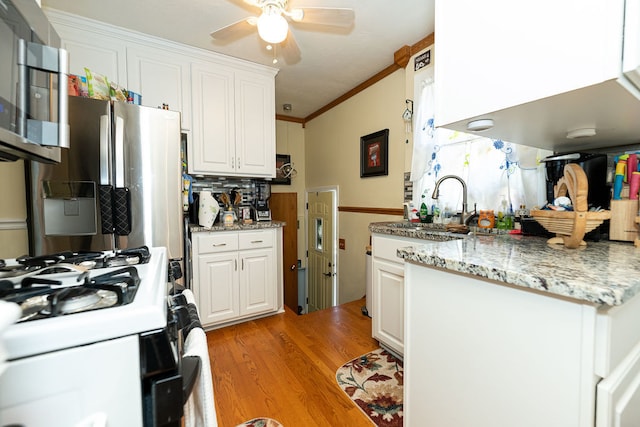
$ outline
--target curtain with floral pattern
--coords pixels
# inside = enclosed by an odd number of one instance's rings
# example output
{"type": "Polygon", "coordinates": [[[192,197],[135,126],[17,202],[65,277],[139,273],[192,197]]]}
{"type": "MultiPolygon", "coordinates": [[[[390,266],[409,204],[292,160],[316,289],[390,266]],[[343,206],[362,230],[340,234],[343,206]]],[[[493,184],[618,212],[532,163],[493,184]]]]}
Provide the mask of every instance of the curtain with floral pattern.
{"type": "Polygon", "coordinates": [[[468,197],[468,211],[473,210],[474,205],[480,210],[492,209],[497,212],[511,208],[516,211],[522,204],[529,208],[542,205],[545,201],[545,178],[544,165],[539,161],[553,152],[530,147],[512,143],[434,127],[434,87],[433,78],[427,77],[420,84],[421,89],[416,107],[411,178],[413,185],[413,203],[418,209],[423,201],[428,207],[438,205],[441,211],[447,209],[454,212],[461,210],[462,200],[461,184],[454,179],[445,180],[440,186],[440,197],[436,200],[431,199],[436,181],[445,175],[457,175],[466,182],[468,197]]]}

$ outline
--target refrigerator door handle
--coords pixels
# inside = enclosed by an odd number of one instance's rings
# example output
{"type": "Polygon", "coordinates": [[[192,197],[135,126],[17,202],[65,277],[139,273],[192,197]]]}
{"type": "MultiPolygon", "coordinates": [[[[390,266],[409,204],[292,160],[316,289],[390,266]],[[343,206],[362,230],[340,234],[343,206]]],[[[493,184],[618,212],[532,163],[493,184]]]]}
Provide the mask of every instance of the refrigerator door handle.
{"type": "Polygon", "coordinates": [[[113,234],[115,230],[113,208],[114,190],[111,185],[100,185],[99,190],[100,218],[101,216],[101,230],[102,234],[113,234]]]}
{"type": "Polygon", "coordinates": [[[115,183],[117,188],[122,188],[125,186],[124,171],[124,120],[120,117],[116,117],[115,120],[115,183]]]}
{"type": "Polygon", "coordinates": [[[110,132],[110,120],[108,115],[100,115],[100,148],[99,146],[100,153],[99,159],[100,165],[100,185],[110,185],[110,158],[109,154],[110,132]]]}

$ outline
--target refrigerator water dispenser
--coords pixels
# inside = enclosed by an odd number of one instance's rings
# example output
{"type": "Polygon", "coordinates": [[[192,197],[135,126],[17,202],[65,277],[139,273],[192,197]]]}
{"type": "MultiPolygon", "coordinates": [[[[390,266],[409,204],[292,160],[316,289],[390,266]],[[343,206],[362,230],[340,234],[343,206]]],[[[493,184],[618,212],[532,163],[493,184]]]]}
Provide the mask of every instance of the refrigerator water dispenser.
{"type": "Polygon", "coordinates": [[[90,181],[73,181],[61,182],[43,181],[43,188],[44,230],[46,235],[53,236],[72,236],[93,235],[97,233],[97,207],[95,183],[90,181]]]}

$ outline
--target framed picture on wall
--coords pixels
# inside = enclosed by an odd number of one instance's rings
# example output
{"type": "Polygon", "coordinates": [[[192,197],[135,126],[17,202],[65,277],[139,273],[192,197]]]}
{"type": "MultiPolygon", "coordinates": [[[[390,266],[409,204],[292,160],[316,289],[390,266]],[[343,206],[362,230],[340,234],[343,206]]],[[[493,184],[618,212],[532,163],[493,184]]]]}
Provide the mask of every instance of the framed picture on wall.
{"type": "Polygon", "coordinates": [[[384,175],[388,175],[388,141],[389,129],[386,129],[364,136],[360,138],[360,178],[367,177],[384,175]]]}
{"type": "Polygon", "coordinates": [[[282,166],[286,165],[291,163],[290,155],[280,154],[276,154],[276,177],[272,179],[271,183],[277,185],[291,185],[291,176],[285,177],[284,175],[282,166]]]}

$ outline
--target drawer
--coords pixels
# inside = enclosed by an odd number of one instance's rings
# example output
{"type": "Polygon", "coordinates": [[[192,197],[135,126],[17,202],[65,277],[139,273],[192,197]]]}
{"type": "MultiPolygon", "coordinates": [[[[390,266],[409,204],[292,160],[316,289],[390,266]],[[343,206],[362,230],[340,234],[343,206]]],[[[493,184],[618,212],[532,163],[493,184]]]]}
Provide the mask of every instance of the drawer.
{"type": "Polygon", "coordinates": [[[261,231],[244,231],[239,233],[239,246],[240,250],[260,248],[266,248],[274,246],[274,234],[272,230],[263,230],[261,231]]]}
{"type": "Polygon", "coordinates": [[[212,253],[232,251],[238,251],[238,232],[213,232],[211,233],[199,233],[195,236],[197,243],[197,255],[212,253]]]}

